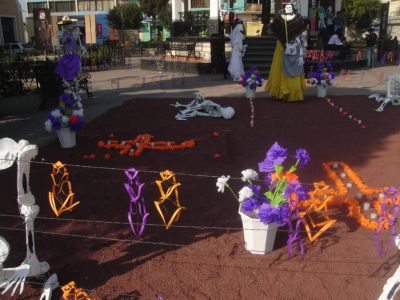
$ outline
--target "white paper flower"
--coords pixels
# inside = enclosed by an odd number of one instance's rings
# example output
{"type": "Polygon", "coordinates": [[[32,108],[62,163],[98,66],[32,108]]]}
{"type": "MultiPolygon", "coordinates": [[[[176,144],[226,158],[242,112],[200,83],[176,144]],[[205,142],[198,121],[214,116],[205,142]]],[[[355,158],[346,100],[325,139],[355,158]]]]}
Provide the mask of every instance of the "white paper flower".
{"type": "Polygon", "coordinates": [[[250,180],[254,180],[258,179],[258,173],[255,171],[251,169],[247,169],[243,171],[242,172],[242,181],[246,182],[246,181],[250,180]]]}
{"type": "Polygon", "coordinates": [[[61,123],[68,124],[69,120],[70,119],[66,116],[62,116],[61,121],[63,122],[61,123]]]}
{"type": "Polygon", "coordinates": [[[76,104],[79,109],[81,109],[83,106],[80,101],[77,101],[76,104]]]}
{"type": "Polygon", "coordinates": [[[83,109],[78,109],[80,110],[73,110],[72,114],[80,117],[83,117],[84,113],[83,115],[83,109]]]}
{"type": "Polygon", "coordinates": [[[250,188],[246,186],[242,188],[239,192],[239,202],[241,202],[253,196],[254,194],[251,188],[250,188]]]}
{"type": "Polygon", "coordinates": [[[58,109],[56,109],[52,111],[51,114],[54,118],[58,118],[62,116],[62,114],[60,110],[58,109]]]}
{"type": "Polygon", "coordinates": [[[222,176],[218,178],[216,185],[218,189],[218,193],[219,192],[223,193],[225,189],[225,185],[226,186],[228,181],[230,177],[229,175],[227,176],[222,176]]]}
{"type": "Polygon", "coordinates": [[[46,120],[44,124],[45,128],[46,131],[51,132],[52,130],[52,123],[49,119],[47,120],[46,120]]]}

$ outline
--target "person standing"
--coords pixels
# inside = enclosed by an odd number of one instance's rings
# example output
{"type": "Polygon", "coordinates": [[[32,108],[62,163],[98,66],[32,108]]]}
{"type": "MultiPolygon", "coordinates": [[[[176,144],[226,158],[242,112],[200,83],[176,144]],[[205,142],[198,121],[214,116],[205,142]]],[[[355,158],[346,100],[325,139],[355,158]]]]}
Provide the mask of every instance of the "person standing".
{"type": "Polygon", "coordinates": [[[377,36],[372,27],[370,27],[367,31],[363,33],[362,37],[366,40],[367,54],[367,67],[372,68],[373,68],[374,62],[374,48],[377,40],[377,36]]]}

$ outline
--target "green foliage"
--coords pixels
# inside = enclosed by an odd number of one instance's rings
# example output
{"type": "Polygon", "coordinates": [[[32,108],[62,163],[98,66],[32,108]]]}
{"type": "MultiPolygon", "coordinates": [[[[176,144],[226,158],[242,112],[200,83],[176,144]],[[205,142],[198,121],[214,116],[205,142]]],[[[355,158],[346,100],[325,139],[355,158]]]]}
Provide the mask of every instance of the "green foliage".
{"type": "Polygon", "coordinates": [[[373,20],[379,16],[380,11],[381,1],[379,0],[342,0],[342,10],[347,20],[348,24],[352,24],[356,26],[356,28],[361,29],[365,29],[371,26],[373,20]]]}
{"type": "Polygon", "coordinates": [[[139,29],[141,23],[142,17],[141,10],[137,4],[130,4],[126,4],[118,5],[111,10],[109,12],[107,16],[109,24],[114,28],[119,30],[124,29],[139,29]]]}
{"type": "Polygon", "coordinates": [[[165,11],[168,5],[168,0],[139,0],[139,4],[141,9],[146,15],[150,17],[151,16],[155,19],[165,11]]]}
{"type": "Polygon", "coordinates": [[[167,4],[165,8],[161,10],[159,14],[158,15],[158,19],[163,27],[169,29],[171,28],[172,20],[172,8],[170,4],[167,4]]]}

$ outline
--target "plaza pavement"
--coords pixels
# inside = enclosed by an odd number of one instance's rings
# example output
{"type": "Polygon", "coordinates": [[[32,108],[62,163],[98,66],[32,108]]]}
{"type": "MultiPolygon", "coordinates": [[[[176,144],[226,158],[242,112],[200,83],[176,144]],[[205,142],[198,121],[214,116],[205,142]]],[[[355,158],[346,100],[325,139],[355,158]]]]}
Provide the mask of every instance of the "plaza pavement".
{"type": "MultiPolygon", "coordinates": [[[[222,74],[208,75],[199,75],[150,71],[141,70],[137,63],[127,69],[96,72],[92,73],[92,90],[95,98],[87,99],[85,94],[82,94],[85,113],[85,121],[89,122],[104,113],[111,108],[117,106],[130,99],[139,98],[167,98],[171,104],[180,99],[191,100],[194,92],[201,92],[206,98],[221,97],[244,97],[244,88],[230,79],[224,79],[222,74]]],[[[55,138],[55,134],[46,133],[43,126],[48,111],[38,111],[40,100],[39,95],[33,95],[14,98],[0,98],[0,138],[9,137],[16,140],[25,139],[39,146],[44,146],[55,138]]],[[[376,92],[384,93],[386,85],[385,79],[389,73],[399,73],[399,66],[382,66],[376,68],[353,71],[337,76],[334,82],[334,86],[329,88],[329,95],[368,95],[376,92]]],[[[263,88],[258,88],[257,93],[258,102],[268,96],[263,88]]],[[[311,86],[306,90],[306,95],[316,95],[316,88],[311,86]]]]}

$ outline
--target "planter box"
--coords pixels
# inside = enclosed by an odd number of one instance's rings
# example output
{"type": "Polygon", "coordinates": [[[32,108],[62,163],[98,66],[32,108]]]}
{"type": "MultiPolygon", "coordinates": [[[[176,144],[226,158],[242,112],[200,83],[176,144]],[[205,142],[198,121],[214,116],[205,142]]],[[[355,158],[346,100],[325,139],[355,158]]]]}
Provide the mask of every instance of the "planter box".
{"type": "Polygon", "coordinates": [[[56,130],[56,133],[59,139],[61,147],[64,148],[71,148],[76,146],[76,132],[68,130],[70,129],[68,128],[62,128],[58,130],[56,130]]]}
{"type": "Polygon", "coordinates": [[[265,224],[255,217],[251,217],[243,212],[240,205],[239,214],[242,218],[245,246],[246,250],[253,254],[263,255],[267,253],[270,253],[273,249],[276,234],[278,226],[276,223],[265,224]]]}

